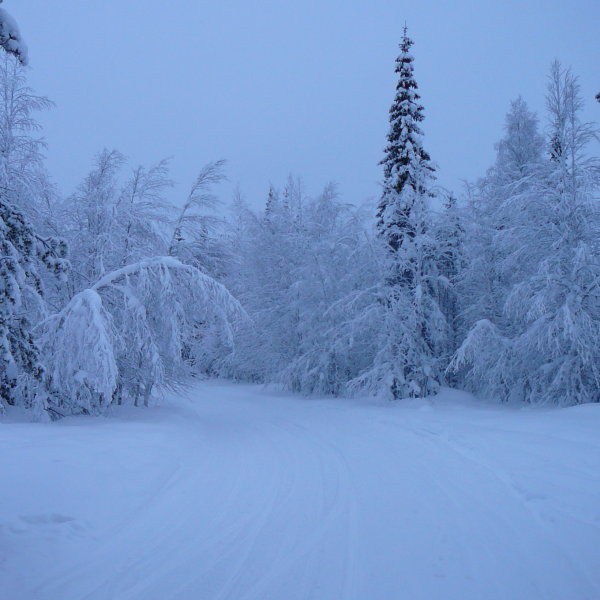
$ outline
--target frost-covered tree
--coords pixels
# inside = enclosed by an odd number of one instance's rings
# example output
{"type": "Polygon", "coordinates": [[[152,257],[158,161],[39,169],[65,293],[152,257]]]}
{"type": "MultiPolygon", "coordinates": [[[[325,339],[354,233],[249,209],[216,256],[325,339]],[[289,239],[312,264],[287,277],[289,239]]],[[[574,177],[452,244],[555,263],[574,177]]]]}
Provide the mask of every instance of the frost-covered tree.
{"type": "Polygon", "coordinates": [[[400,247],[391,255],[389,250],[384,258],[383,269],[386,278],[380,289],[379,302],[382,308],[382,325],[378,343],[379,349],[371,368],[356,379],[352,387],[364,388],[393,399],[427,396],[436,392],[442,380],[443,359],[447,352],[448,324],[439,304],[440,279],[437,266],[439,249],[429,223],[429,213],[422,198],[412,204],[410,218],[411,236],[407,236],[400,247]]]}
{"type": "Polygon", "coordinates": [[[445,338],[446,324],[438,303],[437,247],[431,229],[428,205],[434,168],[423,146],[420,124],[424,119],[413,71],[412,42],[405,27],[400,47],[401,52],[396,62],[397,83],[395,98],[390,110],[390,127],[383,165],[384,171],[383,190],[377,213],[377,227],[379,239],[387,250],[384,269],[385,273],[380,300],[384,309],[380,350],[371,369],[357,379],[357,383],[395,399],[410,396],[425,396],[437,391],[441,380],[439,359],[446,344],[445,338]]]}
{"type": "Polygon", "coordinates": [[[103,150],[96,158],[93,168],[74,193],[61,206],[60,217],[64,233],[71,249],[73,272],[70,284],[69,298],[77,292],[87,288],[107,273],[139,260],[167,253],[169,220],[174,208],[166,201],[166,192],[172,185],[168,171],[168,161],[164,160],[148,168],[141,166],[135,168],[125,179],[123,175],[125,160],[122,154],[115,150],[103,150]]]}
{"type": "Polygon", "coordinates": [[[444,352],[445,356],[444,363],[447,364],[451,355],[455,352],[461,340],[460,337],[463,329],[461,315],[462,302],[459,293],[459,279],[463,274],[466,263],[465,247],[466,235],[463,211],[459,208],[457,199],[452,193],[448,193],[444,202],[443,211],[434,222],[435,237],[437,248],[437,269],[439,274],[438,303],[447,324],[447,346],[444,352]]]}
{"type": "Polygon", "coordinates": [[[45,220],[47,205],[43,198],[49,191],[50,186],[43,162],[44,141],[37,136],[40,130],[40,126],[35,117],[37,112],[50,108],[52,104],[47,98],[36,95],[27,84],[25,70],[20,63],[7,53],[0,56],[0,153],[3,163],[5,190],[11,201],[24,211],[37,229],[43,229],[46,224],[45,220]]]}
{"type": "Polygon", "coordinates": [[[265,218],[269,218],[275,214],[278,208],[279,203],[279,199],[277,190],[271,185],[270,185],[266,203],[265,206],[265,218]]]}
{"type": "Polygon", "coordinates": [[[586,154],[589,143],[597,134],[592,126],[580,120],[582,105],[576,77],[555,62],[551,71],[547,100],[549,122],[548,143],[548,158],[539,164],[535,172],[503,205],[516,215],[503,229],[502,237],[510,242],[511,251],[506,253],[504,263],[516,271],[504,307],[505,322],[502,327],[488,319],[478,321],[457,353],[453,366],[467,368],[467,381],[473,388],[502,399],[515,399],[538,403],[569,404],[600,401],[600,357],[598,341],[600,337],[600,264],[598,248],[600,221],[598,194],[600,183],[600,162],[586,154]]]}
{"type": "Polygon", "coordinates": [[[297,355],[300,348],[303,322],[301,318],[304,296],[299,273],[305,263],[307,243],[304,227],[305,215],[300,209],[303,203],[301,199],[302,187],[290,178],[281,195],[273,189],[272,198],[281,197],[281,202],[272,202],[269,214],[259,215],[242,206],[239,215],[243,221],[242,229],[237,231],[238,237],[230,245],[237,253],[227,280],[231,289],[248,311],[252,318],[253,325],[242,332],[242,338],[237,351],[236,374],[242,378],[270,381],[275,380],[297,355]]]}
{"type": "Polygon", "coordinates": [[[362,211],[341,202],[333,185],[329,185],[315,198],[308,198],[299,179],[290,177],[280,192],[271,186],[264,213],[258,215],[240,202],[236,202],[236,214],[230,228],[230,245],[235,256],[226,282],[248,311],[252,319],[238,333],[236,350],[224,372],[237,378],[258,381],[276,381],[291,389],[305,393],[338,394],[344,390],[347,382],[367,367],[373,356],[375,339],[363,322],[354,322],[365,305],[372,303],[373,289],[377,280],[378,266],[373,253],[372,241],[366,230],[362,211]]]}
{"type": "Polygon", "coordinates": [[[329,185],[317,199],[307,201],[303,209],[301,257],[295,272],[299,339],[298,350],[294,358],[283,371],[281,379],[289,388],[300,392],[338,395],[344,392],[349,382],[360,374],[371,362],[375,353],[376,331],[363,311],[369,308],[375,295],[379,270],[371,235],[367,233],[362,211],[340,203],[335,186],[329,185]]]}
{"type": "Polygon", "coordinates": [[[22,68],[14,58],[7,56],[0,59],[0,403],[44,407],[48,395],[42,358],[33,332],[34,324],[48,312],[44,296],[43,276],[46,272],[55,277],[62,275],[66,268],[65,256],[66,248],[62,242],[45,236],[34,226],[30,217],[35,215],[41,201],[40,174],[43,170],[41,152],[42,142],[33,136],[38,127],[32,115],[35,110],[46,107],[48,103],[45,99],[35,96],[25,84],[22,68]]]}
{"type": "Polygon", "coordinates": [[[220,223],[219,219],[214,216],[214,210],[220,203],[212,188],[225,179],[224,170],[225,160],[208,163],[203,167],[194,181],[186,198],[172,226],[172,232],[168,246],[169,255],[178,257],[185,262],[194,265],[204,272],[216,276],[223,276],[227,260],[226,251],[223,244],[217,237],[220,223]]]}
{"type": "Polygon", "coordinates": [[[14,19],[4,8],[0,8],[0,45],[6,52],[15,56],[21,64],[26,65],[28,61],[28,54],[27,47],[20,33],[18,25],[14,19]]]}
{"type": "Polygon", "coordinates": [[[522,262],[512,263],[510,257],[515,258],[512,234],[512,227],[518,224],[526,227],[529,218],[522,213],[522,204],[518,201],[533,185],[538,174],[544,151],[544,140],[539,132],[537,116],[531,111],[521,97],[513,101],[505,119],[504,136],[496,145],[496,158],[494,164],[482,179],[468,189],[468,196],[465,226],[467,230],[466,238],[468,261],[459,281],[459,295],[464,298],[463,315],[467,329],[481,319],[488,319],[502,329],[505,322],[504,305],[510,289],[524,266],[522,262]]]}
{"type": "Polygon", "coordinates": [[[208,338],[218,336],[220,345],[233,346],[232,328],[236,321],[245,318],[245,313],[239,304],[224,287],[192,266],[184,264],[172,257],[155,257],[132,264],[107,274],[93,286],[75,295],[62,311],[46,320],[43,325],[43,344],[48,363],[48,372],[54,394],[50,408],[56,414],[98,414],[114,402],[148,403],[153,391],[171,387],[183,381],[186,375],[206,367],[206,360],[218,358],[207,356],[207,349],[215,346],[214,340],[208,338]]]}
{"type": "Polygon", "coordinates": [[[496,397],[505,398],[511,393],[513,368],[509,340],[515,331],[513,322],[506,312],[506,301],[514,285],[529,275],[534,266],[519,254],[531,245],[528,228],[533,215],[528,215],[529,207],[522,199],[533,190],[541,169],[545,144],[539,131],[537,117],[521,97],[513,101],[505,119],[504,136],[496,145],[496,161],[483,178],[468,188],[465,249],[468,259],[459,278],[457,289],[461,303],[461,322],[464,326],[462,345],[451,364],[450,376],[456,378],[467,388],[496,397]],[[514,234],[518,229],[522,234],[523,244],[517,246],[514,234]]]}
{"type": "Polygon", "coordinates": [[[519,96],[511,105],[505,121],[505,135],[496,145],[496,160],[494,165],[487,174],[488,184],[494,187],[504,198],[497,198],[495,202],[502,201],[508,194],[513,194],[528,183],[526,178],[530,176],[540,162],[543,153],[544,143],[543,137],[540,133],[537,115],[531,111],[523,98],[519,96]]]}
{"type": "Polygon", "coordinates": [[[37,402],[43,409],[47,396],[43,365],[32,327],[46,312],[43,287],[39,273],[40,268],[46,268],[56,276],[60,276],[65,270],[65,247],[56,241],[43,238],[36,233],[24,214],[5,198],[4,188],[0,187],[0,409],[3,404],[32,406],[37,402]]]}
{"type": "Polygon", "coordinates": [[[169,160],[163,160],[149,167],[139,166],[134,169],[120,190],[115,209],[118,241],[116,251],[120,267],[157,254],[163,254],[166,250],[165,234],[169,224],[169,217],[172,207],[166,200],[166,191],[174,185],[169,176],[169,160]]]}
{"type": "Polygon", "coordinates": [[[409,192],[403,200],[402,192],[409,189],[416,193],[415,197],[426,197],[429,192],[428,186],[433,177],[434,168],[431,163],[429,155],[424,149],[420,124],[424,119],[423,111],[414,74],[414,58],[411,53],[413,42],[409,37],[405,26],[400,46],[401,53],[396,60],[395,71],[398,75],[395,97],[389,112],[390,128],[387,137],[388,142],[382,162],[384,173],[383,191],[377,213],[377,226],[392,251],[397,250],[406,238],[414,235],[410,222],[411,202],[414,198],[409,192]]]}
{"type": "Polygon", "coordinates": [[[170,227],[173,210],[164,197],[171,183],[166,160],[150,168],[138,167],[123,181],[124,156],[115,151],[102,151],[89,175],[70,198],[60,203],[42,163],[43,141],[34,137],[38,127],[32,113],[51,104],[44,98],[38,97],[27,87],[21,64],[27,59],[15,22],[0,8],[0,44],[10,54],[0,64],[0,407],[6,404],[34,406],[55,416],[100,412],[112,402],[147,403],[153,391],[180,383],[190,374],[207,372],[233,348],[233,323],[246,317],[242,308],[223,286],[193,266],[212,259],[204,251],[213,247],[208,221],[195,210],[209,199],[208,185],[218,179],[219,162],[202,171],[174,227],[170,227]],[[51,305],[44,298],[45,270],[64,279],[53,289],[51,305]],[[59,231],[72,247],[73,265],[67,272],[66,243],[47,236],[59,231]],[[187,253],[188,265],[173,257],[160,255],[187,253]]]}
{"type": "Polygon", "coordinates": [[[73,258],[73,269],[72,294],[90,286],[105,274],[118,266],[117,252],[122,247],[117,236],[116,206],[119,198],[119,184],[118,177],[124,162],[124,156],[117,151],[103,150],[97,157],[93,168],[72,196],[67,199],[63,208],[65,230],[73,258]]]}
{"type": "Polygon", "coordinates": [[[548,162],[533,192],[527,200],[532,207],[527,213],[536,217],[532,222],[529,233],[532,243],[524,259],[536,266],[535,273],[513,289],[506,308],[520,329],[520,334],[515,338],[513,351],[521,368],[513,393],[531,402],[578,403],[600,401],[600,260],[598,241],[600,232],[600,213],[598,202],[600,187],[600,160],[587,157],[587,148],[598,132],[591,124],[581,121],[582,102],[576,77],[555,62],[551,70],[547,99],[547,107],[551,123],[551,140],[562,150],[548,162]]]}

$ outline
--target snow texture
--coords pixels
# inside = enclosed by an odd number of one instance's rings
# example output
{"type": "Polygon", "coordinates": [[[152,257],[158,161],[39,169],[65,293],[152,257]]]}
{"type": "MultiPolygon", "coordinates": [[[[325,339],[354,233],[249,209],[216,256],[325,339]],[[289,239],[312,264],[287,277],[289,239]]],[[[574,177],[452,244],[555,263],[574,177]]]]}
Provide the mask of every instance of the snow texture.
{"type": "Polygon", "coordinates": [[[600,597],[600,405],[545,409],[521,409],[475,402],[469,395],[445,390],[437,397],[392,404],[361,400],[306,400],[278,395],[257,387],[203,383],[183,397],[173,397],[169,405],[140,412],[128,407],[114,408],[108,417],[72,417],[53,424],[18,423],[18,409],[10,407],[0,426],[0,586],[3,598],[25,600],[266,600],[382,600],[443,598],[450,600],[595,600],[600,597]]]}

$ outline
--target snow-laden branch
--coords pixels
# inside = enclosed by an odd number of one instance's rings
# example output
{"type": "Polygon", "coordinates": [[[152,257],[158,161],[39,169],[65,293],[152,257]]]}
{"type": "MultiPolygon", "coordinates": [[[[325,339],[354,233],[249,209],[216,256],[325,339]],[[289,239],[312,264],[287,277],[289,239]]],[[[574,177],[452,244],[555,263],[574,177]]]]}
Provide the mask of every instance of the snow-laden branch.
{"type": "Polygon", "coordinates": [[[28,51],[25,43],[21,36],[18,25],[12,16],[4,9],[0,7],[0,44],[6,52],[14,55],[25,66],[28,62],[28,51]]]}
{"type": "Polygon", "coordinates": [[[203,368],[211,358],[211,353],[216,347],[231,351],[233,347],[233,324],[246,318],[243,308],[224,286],[193,267],[182,263],[173,257],[155,257],[132,264],[107,274],[92,287],[77,294],[61,312],[45,324],[43,338],[52,385],[60,398],[62,413],[97,413],[113,402],[147,402],[153,390],[175,385],[193,368],[203,368]]]}

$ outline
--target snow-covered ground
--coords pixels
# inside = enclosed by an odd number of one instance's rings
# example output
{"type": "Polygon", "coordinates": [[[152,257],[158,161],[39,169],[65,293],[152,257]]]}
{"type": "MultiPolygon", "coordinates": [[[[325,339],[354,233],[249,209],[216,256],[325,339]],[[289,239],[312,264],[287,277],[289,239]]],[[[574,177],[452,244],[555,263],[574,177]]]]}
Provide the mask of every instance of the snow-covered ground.
{"type": "Polygon", "coordinates": [[[70,418],[54,424],[17,423],[8,415],[0,426],[0,597],[4,600],[255,600],[418,600],[600,599],[600,405],[563,409],[523,409],[483,405],[458,392],[446,392],[434,400],[383,404],[365,400],[314,400],[275,394],[258,387],[205,383],[158,408],[116,410],[107,418],[70,418]]]}

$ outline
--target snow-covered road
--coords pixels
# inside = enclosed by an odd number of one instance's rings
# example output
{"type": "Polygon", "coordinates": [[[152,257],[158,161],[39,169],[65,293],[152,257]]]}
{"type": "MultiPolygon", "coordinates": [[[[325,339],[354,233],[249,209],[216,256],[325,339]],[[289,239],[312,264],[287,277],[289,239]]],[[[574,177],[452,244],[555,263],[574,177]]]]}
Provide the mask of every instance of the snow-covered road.
{"type": "Polygon", "coordinates": [[[4,600],[404,600],[476,600],[600,600],[600,405],[564,409],[520,409],[482,405],[456,392],[446,392],[434,400],[384,404],[363,400],[317,400],[278,395],[258,387],[205,383],[165,406],[148,410],[120,409],[108,418],[75,418],[47,426],[6,421],[0,425],[0,597],[4,600]]]}

